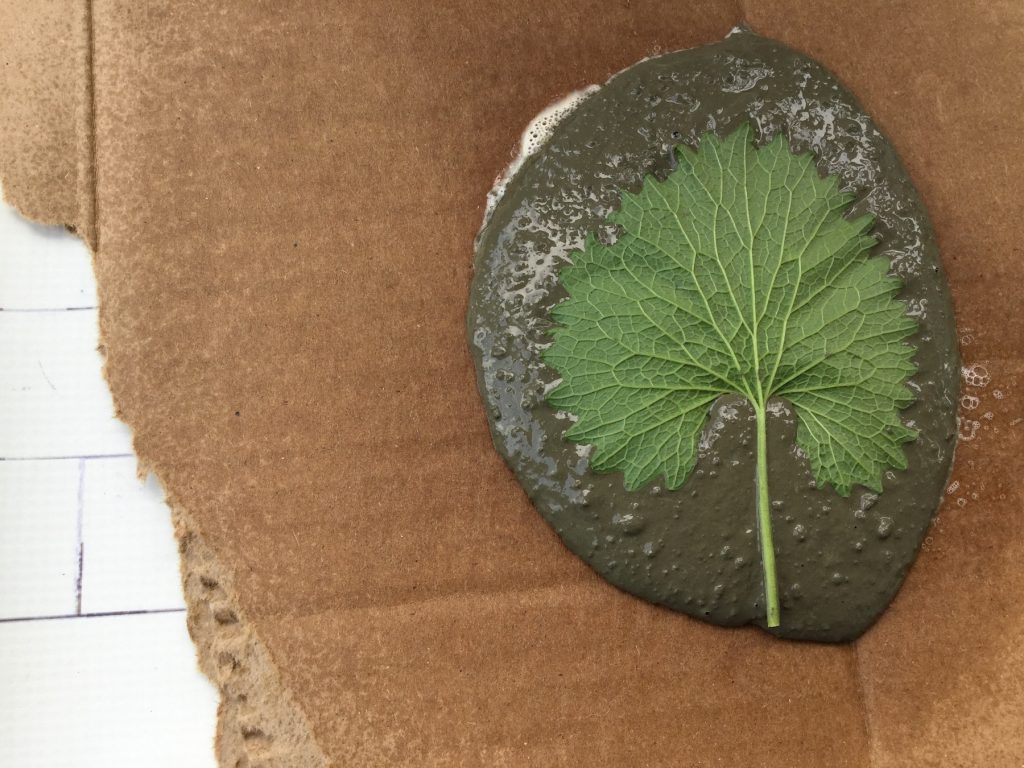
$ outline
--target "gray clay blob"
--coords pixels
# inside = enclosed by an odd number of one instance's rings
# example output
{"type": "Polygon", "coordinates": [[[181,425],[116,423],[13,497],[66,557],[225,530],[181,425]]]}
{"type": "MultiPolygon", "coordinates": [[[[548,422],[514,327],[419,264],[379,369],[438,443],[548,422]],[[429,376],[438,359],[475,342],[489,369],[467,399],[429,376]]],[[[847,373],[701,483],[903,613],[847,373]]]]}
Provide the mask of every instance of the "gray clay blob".
{"type": "Polygon", "coordinates": [[[543,397],[558,377],[539,357],[548,340],[550,308],[565,298],[556,276],[590,230],[614,237],[603,222],[624,189],[636,191],[646,173],[662,176],[671,170],[673,145],[695,145],[705,131],[724,136],[748,120],[762,143],[782,131],[794,152],[813,151],[821,172],[839,176],[843,187],[859,194],[851,216],[874,213],[877,248],[905,284],[899,296],[921,328],[911,340],[918,370],[909,383],[917,398],[901,417],[921,434],[905,447],[909,469],[887,472],[880,496],[856,486],[848,498],[815,486],[806,460],[795,448],[795,416],[783,400],[772,401],[769,425],[769,475],[783,625],[772,632],[783,637],[834,642],[855,639],[873,623],[894,597],[915,557],[945,487],[955,447],[959,368],[951,300],[926,210],[891,145],[844,87],[820,65],[780,44],[741,29],[719,43],[646,60],[618,74],[578,106],[514,175],[479,236],[467,321],[471,347],[495,445],[542,516],[573,552],[611,583],[646,600],[720,625],[764,624],[764,598],[756,525],[753,410],[739,397],[722,397],[711,409],[696,469],[682,488],[669,492],[657,480],[634,492],[625,492],[621,473],[599,474],[588,471],[588,449],[563,439],[570,415],[550,409],[543,397]]]}

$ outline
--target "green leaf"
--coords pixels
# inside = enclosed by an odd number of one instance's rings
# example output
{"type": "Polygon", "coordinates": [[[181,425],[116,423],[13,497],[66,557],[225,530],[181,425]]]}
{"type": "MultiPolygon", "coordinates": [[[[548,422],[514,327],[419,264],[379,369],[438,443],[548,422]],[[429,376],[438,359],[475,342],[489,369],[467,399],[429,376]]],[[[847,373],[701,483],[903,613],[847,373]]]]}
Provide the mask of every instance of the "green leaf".
{"type": "Polygon", "coordinates": [[[797,444],[807,455],[817,482],[847,496],[855,483],[880,492],[884,470],[907,467],[902,445],[917,435],[902,424],[898,412],[914,399],[905,382],[915,370],[906,338],[918,328],[895,297],[900,285],[885,258],[870,256],[872,217],[844,218],[854,196],[840,191],[834,177],[820,178],[811,154],[793,155],[780,135],[764,147],[756,148],[746,124],[722,140],[708,133],[696,151],[677,147],[678,168],[663,181],[648,177],[638,194],[623,193],[620,209],[609,218],[621,231],[614,245],[604,245],[593,236],[559,276],[570,297],[552,310],[557,326],[544,360],[563,377],[547,400],[579,417],[566,438],[595,446],[590,465],[597,471],[622,471],[627,490],[663,475],[668,488],[679,488],[696,464],[699,437],[715,399],[731,392],[747,397],[758,417],[758,511],[771,626],[774,580],[764,434],[768,399],[783,398],[792,404],[798,419],[797,444]]]}

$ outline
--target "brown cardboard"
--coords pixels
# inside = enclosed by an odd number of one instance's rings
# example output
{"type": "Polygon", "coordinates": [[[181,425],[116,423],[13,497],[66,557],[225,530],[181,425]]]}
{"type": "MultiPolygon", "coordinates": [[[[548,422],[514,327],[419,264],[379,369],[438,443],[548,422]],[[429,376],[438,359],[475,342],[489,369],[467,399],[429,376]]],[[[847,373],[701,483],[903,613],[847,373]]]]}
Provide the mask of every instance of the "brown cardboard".
{"type": "Polygon", "coordinates": [[[61,223],[74,229],[93,247],[95,225],[92,132],[91,39],[89,4],[54,0],[0,4],[0,56],[3,68],[0,92],[0,164],[4,180],[4,195],[27,219],[61,223]]]}
{"type": "Polygon", "coordinates": [[[1015,308],[1024,270],[1024,222],[1015,190],[1024,171],[1020,118],[1024,104],[1024,6],[1016,2],[648,2],[232,3],[14,0],[0,9],[0,168],[8,197],[31,217],[74,225],[94,247],[108,379],[142,462],[162,479],[176,514],[193,631],[203,666],[224,692],[218,750],[222,765],[449,766],[1019,766],[1024,758],[1024,530],[1021,526],[1023,315],[1015,308]],[[896,604],[857,645],[837,647],[778,642],[755,630],[722,630],[649,606],[612,589],[569,554],[533,510],[490,445],[462,329],[472,250],[485,196],[529,119],[555,97],[607,76],[647,54],[718,40],[740,20],[817,58],[846,82],[896,146],[931,211],[957,306],[965,364],[983,363],[993,378],[966,419],[979,425],[958,450],[953,491],[896,604]]]}

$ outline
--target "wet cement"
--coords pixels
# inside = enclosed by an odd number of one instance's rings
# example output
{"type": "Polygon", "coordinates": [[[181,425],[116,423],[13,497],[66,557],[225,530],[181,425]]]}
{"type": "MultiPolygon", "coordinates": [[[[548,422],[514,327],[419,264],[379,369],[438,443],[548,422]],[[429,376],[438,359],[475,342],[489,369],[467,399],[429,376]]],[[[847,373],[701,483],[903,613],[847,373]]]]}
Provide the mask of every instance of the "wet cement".
{"type": "Polygon", "coordinates": [[[763,586],[756,526],[754,413],[741,397],[722,397],[711,409],[695,471],[680,489],[667,492],[657,480],[634,492],[625,492],[621,473],[598,474],[588,470],[588,448],[563,440],[570,416],[549,408],[543,397],[558,377],[539,357],[549,340],[549,309],[566,297],[556,275],[592,229],[614,239],[604,221],[623,189],[638,190],[645,174],[665,175],[672,169],[672,146],[694,145],[707,130],[724,136],[749,120],[761,144],[782,130],[794,152],[812,150],[821,172],[840,176],[842,186],[859,194],[850,216],[875,213],[877,248],[905,283],[899,297],[921,328],[911,339],[918,371],[909,384],[918,399],[901,414],[905,423],[921,432],[906,448],[908,470],[886,472],[882,495],[856,487],[847,499],[815,486],[807,461],[795,447],[795,415],[782,399],[771,402],[768,428],[769,478],[782,615],[776,636],[823,641],[848,641],[862,634],[890,603],[911,566],[943,492],[955,448],[959,368],[952,308],[933,233],[923,205],[893,149],[850,94],[822,66],[776,42],[739,30],[719,43],[643,61],[622,72],[580,103],[512,178],[480,234],[467,320],[471,346],[495,444],[537,508],[569,548],[611,583],[646,600],[722,625],[764,624],[763,586]]]}

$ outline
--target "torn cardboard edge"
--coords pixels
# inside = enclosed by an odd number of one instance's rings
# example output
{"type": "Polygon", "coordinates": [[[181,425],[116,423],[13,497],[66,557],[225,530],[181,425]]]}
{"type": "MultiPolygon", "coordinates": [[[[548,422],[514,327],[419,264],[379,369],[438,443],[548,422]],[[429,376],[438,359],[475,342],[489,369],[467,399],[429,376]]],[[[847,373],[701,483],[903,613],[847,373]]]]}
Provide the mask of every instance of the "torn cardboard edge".
{"type": "MultiPolygon", "coordinates": [[[[168,505],[178,545],[180,574],[186,603],[188,632],[195,647],[198,668],[217,688],[220,697],[217,718],[215,751],[219,764],[224,766],[265,765],[281,768],[320,768],[328,765],[327,759],[314,738],[310,723],[283,682],[267,649],[241,611],[232,586],[232,578],[206,543],[195,522],[181,504],[168,496],[165,500],[168,505]]],[[[41,212],[37,206],[29,209],[36,215],[26,215],[16,194],[8,197],[8,176],[0,166],[0,185],[4,190],[3,199],[27,219],[39,224],[63,226],[82,235],[81,229],[41,212]]],[[[137,471],[140,482],[151,472],[160,478],[161,472],[139,457],[137,471]]],[[[85,241],[94,260],[95,252],[90,243],[85,241]]],[[[99,351],[103,356],[103,339],[101,334],[99,351]]]]}
{"type": "MultiPolygon", "coordinates": [[[[0,95],[0,181],[4,200],[26,219],[39,224],[63,226],[80,236],[88,247],[94,268],[98,245],[95,193],[91,3],[21,3],[0,6],[0,29],[4,29],[5,57],[22,65],[5,73],[7,86],[0,95]]],[[[198,667],[218,689],[220,697],[215,749],[220,765],[266,765],[311,768],[328,765],[314,738],[309,722],[282,681],[270,654],[239,608],[230,575],[213,554],[191,515],[172,498],[167,498],[179,547],[181,576],[187,607],[187,627],[196,648],[198,667]]],[[[138,474],[162,476],[158,466],[140,454],[138,474]]],[[[107,379],[104,339],[101,332],[100,347],[107,379]]]]}

